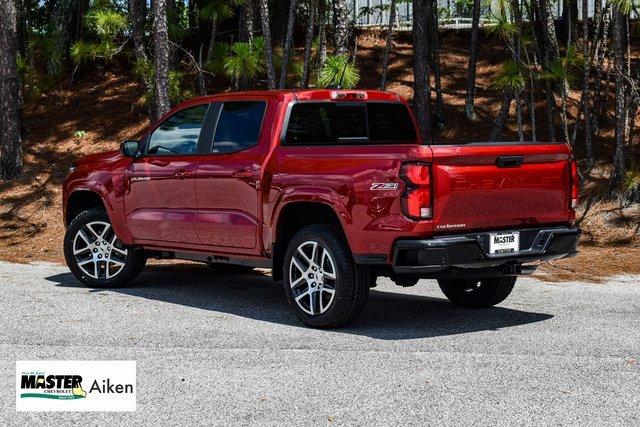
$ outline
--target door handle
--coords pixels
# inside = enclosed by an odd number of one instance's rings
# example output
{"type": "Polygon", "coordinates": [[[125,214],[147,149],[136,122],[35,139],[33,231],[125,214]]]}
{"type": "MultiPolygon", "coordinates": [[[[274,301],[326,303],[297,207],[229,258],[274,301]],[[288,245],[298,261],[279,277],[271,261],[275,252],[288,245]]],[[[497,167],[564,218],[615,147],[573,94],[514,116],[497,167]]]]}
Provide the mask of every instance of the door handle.
{"type": "Polygon", "coordinates": [[[174,172],[174,177],[181,179],[183,179],[191,177],[193,173],[192,171],[182,170],[176,170],[178,171],[174,172]]]}
{"type": "Polygon", "coordinates": [[[168,165],[169,163],[169,161],[158,159],[154,159],[149,162],[149,163],[155,166],[163,167],[168,165]]]}
{"type": "Polygon", "coordinates": [[[500,168],[509,168],[518,167],[522,164],[524,160],[524,156],[508,156],[504,155],[500,156],[496,159],[496,165],[500,168]]]}
{"type": "Polygon", "coordinates": [[[253,173],[252,171],[248,169],[246,169],[242,170],[233,172],[232,176],[238,178],[249,178],[253,177],[253,173]]]}

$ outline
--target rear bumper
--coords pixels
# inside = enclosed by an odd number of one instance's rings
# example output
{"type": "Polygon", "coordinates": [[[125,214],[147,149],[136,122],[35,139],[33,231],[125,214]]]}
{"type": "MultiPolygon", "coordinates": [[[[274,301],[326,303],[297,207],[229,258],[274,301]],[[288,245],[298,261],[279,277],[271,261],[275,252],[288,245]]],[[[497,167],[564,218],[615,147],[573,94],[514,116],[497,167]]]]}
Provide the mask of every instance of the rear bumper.
{"type": "Polygon", "coordinates": [[[524,263],[568,257],[576,254],[580,232],[579,228],[554,227],[550,228],[511,230],[499,230],[502,231],[520,231],[520,251],[514,254],[489,255],[489,240],[490,232],[484,232],[427,239],[403,239],[396,242],[393,254],[392,266],[395,273],[406,274],[454,273],[461,270],[472,269],[501,270],[505,274],[525,274],[534,270],[520,267],[524,263]]]}

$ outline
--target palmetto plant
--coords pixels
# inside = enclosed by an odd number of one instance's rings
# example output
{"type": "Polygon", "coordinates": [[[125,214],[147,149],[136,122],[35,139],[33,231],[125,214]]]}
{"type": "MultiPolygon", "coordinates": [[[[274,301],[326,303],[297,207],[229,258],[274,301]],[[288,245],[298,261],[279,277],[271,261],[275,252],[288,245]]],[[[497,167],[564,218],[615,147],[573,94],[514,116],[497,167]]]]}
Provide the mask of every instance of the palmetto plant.
{"type": "Polygon", "coordinates": [[[231,45],[230,51],[224,62],[224,71],[227,76],[237,81],[254,79],[263,69],[262,62],[262,52],[255,47],[255,43],[253,44],[241,42],[237,42],[231,45]]]}
{"type": "Polygon", "coordinates": [[[326,87],[332,85],[339,85],[344,88],[354,88],[358,84],[360,77],[358,69],[349,61],[349,57],[346,55],[333,55],[328,57],[323,68],[320,71],[318,81],[319,87],[326,87]]]}

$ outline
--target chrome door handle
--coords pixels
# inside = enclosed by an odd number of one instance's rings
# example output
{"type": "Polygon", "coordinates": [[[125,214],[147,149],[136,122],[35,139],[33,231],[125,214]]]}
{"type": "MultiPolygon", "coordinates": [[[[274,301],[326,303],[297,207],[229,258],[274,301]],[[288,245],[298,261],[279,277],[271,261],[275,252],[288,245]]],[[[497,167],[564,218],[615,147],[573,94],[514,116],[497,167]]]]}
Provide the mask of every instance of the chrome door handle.
{"type": "Polygon", "coordinates": [[[174,176],[181,179],[188,178],[192,176],[192,172],[190,171],[183,170],[179,170],[174,173],[174,176]]]}
{"type": "Polygon", "coordinates": [[[245,169],[246,170],[242,170],[233,172],[232,176],[238,178],[249,178],[253,177],[253,173],[251,170],[245,169]]]}

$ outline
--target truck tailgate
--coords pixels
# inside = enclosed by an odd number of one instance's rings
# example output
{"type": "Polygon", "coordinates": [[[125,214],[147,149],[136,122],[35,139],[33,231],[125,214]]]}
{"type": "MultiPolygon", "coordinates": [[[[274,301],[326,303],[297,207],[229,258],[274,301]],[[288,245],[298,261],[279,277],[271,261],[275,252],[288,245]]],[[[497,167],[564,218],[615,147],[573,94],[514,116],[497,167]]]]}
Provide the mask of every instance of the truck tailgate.
{"type": "Polygon", "coordinates": [[[566,144],[500,143],[473,143],[462,145],[432,145],[433,154],[434,200],[434,226],[437,233],[516,227],[528,227],[540,225],[563,224],[572,221],[574,213],[570,208],[570,162],[571,152],[566,144]]]}

